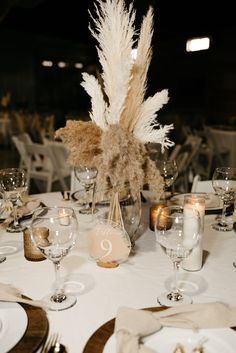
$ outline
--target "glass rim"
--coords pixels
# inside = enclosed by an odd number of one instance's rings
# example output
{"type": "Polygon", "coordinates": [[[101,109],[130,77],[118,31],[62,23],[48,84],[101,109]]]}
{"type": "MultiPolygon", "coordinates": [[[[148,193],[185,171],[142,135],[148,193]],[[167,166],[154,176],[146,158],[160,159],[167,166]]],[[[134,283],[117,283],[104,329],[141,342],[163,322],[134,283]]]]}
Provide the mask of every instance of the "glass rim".
{"type": "Polygon", "coordinates": [[[14,168],[6,168],[0,169],[0,174],[5,174],[10,173],[8,174],[15,173],[27,173],[27,171],[23,168],[16,168],[12,167],[14,168]]]}
{"type": "Polygon", "coordinates": [[[225,167],[216,167],[215,172],[214,170],[213,175],[216,171],[219,172],[223,172],[221,173],[226,172],[228,171],[229,172],[233,171],[231,172],[236,172],[236,167],[232,167],[228,166],[229,167],[223,166],[225,167]]]}
{"type": "MultiPolygon", "coordinates": [[[[63,215],[63,218],[64,216],[69,217],[73,215],[74,214],[75,216],[75,212],[73,208],[69,206],[41,206],[43,207],[39,207],[35,210],[34,211],[32,215],[32,219],[36,218],[37,217],[48,219],[48,218],[52,218],[52,216],[49,216],[47,211],[45,210],[69,210],[70,212],[70,213],[63,215]]],[[[62,218],[62,215],[58,215],[58,217],[55,215],[54,218],[62,218]]]]}
{"type": "MultiPolygon", "coordinates": [[[[185,208],[184,206],[174,205],[168,205],[170,206],[161,207],[159,212],[158,213],[157,219],[159,218],[162,213],[166,212],[165,217],[168,218],[172,218],[176,216],[172,213],[167,213],[167,210],[174,210],[178,212],[178,216],[183,219],[187,217],[188,218],[192,218],[194,219],[196,214],[200,219],[200,214],[198,210],[190,208],[192,209],[189,210],[193,211],[192,213],[187,215],[185,213],[184,215],[185,208]]],[[[188,208],[187,208],[188,210],[190,209],[188,208]]],[[[155,224],[157,221],[156,219],[156,221],[155,224]]]]}

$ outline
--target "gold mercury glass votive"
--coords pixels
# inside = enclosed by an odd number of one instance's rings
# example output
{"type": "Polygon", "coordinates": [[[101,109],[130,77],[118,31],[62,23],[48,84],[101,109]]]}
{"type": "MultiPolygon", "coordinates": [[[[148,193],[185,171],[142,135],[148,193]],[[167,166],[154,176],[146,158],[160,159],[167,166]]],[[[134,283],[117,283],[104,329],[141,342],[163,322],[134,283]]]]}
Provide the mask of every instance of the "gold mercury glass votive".
{"type": "Polygon", "coordinates": [[[150,230],[154,231],[155,229],[155,223],[157,219],[159,213],[162,208],[166,207],[166,204],[164,203],[159,203],[154,205],[153,204],[150,208],[149,217],[149,226],[150,230]]]}
{"type": "MultiPolygon", "coordinates": [[[[23,232],[24,250],[24,254],[25,258],[29,261],[42,261],[46,259],[43,255],[42,252],[38,249],[34,243],[31,238],[30,231],[27,227],[23,232]]],[[[43,227],[40,228],[36,229],[35,228],[34,232],[36,231],[37,232],[39,237],[41,237],[46,240],[47,239],[49,234],[49,230],[47,228],[43,227]]]]}

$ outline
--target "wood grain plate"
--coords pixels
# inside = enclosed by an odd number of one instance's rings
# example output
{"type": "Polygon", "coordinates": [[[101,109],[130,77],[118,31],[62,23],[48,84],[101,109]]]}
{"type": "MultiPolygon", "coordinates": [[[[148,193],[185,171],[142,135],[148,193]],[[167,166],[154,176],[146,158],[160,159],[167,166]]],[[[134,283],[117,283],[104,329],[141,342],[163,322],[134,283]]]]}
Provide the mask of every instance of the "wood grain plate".
{"type": "Polygon", "coordinates": [[[46,339],[48,334],[49,324],[48,319],[46,313],[43,309],[26,304],[20,304],[26,312],[28,319],[28,324],[24,335],[22,338],[8,353],[32,353],[36,352],[39,347],[44,343],[46,339]]]}

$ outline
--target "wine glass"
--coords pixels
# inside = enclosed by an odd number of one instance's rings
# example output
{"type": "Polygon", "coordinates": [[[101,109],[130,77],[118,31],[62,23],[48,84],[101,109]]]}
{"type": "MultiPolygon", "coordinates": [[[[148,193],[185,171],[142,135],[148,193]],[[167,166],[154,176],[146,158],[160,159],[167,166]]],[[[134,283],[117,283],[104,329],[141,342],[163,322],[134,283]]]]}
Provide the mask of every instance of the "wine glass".
{"type": "Polygon", "coordinates": [[[222,214],[217,220],[219,221],[211,226],[213,229],[223,231],[229,231],[233,229],[233,221],[229,222],[227,219],[226,214],[227,205],[228,206],[233,202],[235,198],[236,186],[236,168],[232,167],[219,167],[215,169],[212,178],[212,184],[214,189],[216,193],[221,199],[223,201],[222,214]]]}
{"type": "Polygon", "coordinates": [[[71,307],[76,303],[77,299],[75,296],[66,294],[60,282],[60,267],[61,261],[71,250],[74,246],[76,242],[78,234],[78,222],[74,210],[69,207],[42,207],[42,208],[35,210],[33,214],[31,223],[29,228],[32,239],[37,248],[41,251],[44,256],[53,262],[55,269],[56,284],[54,293],[47,295],[44,299],[49,310],[57,311],[64,310],[71,307]]]}
{"type": "Polygon", "coordinates": [[[12,210],[13,218],[13,222],[7,227],[6,231],[11,233],[24,231],[23,230],[26,228],[19,223],[17,211],[18,204],[21,200],[21,197],[27,189],[27,183],[26,170],[19,168],[8,168],[0,170],[0,187],[3,193],[4,199],[11,202],[13,206],[13,212],[12,210]]]}
{"type": "Polygon", "coordinates": [[[89,214],[93,213],[93,209],[90,205],[89,198],[89,191],[94,188],[95,183],[98,171],[95,167],[78,166],[74,168],[75,178],[76,176],[77,180],[81,183],[85,190],[86,194],[86,202],[85,206],[81,209],[78,211],[82,214],[89,214]]]}
{"type": "Polygon", "coordinates": [[[159,169],[160,173],[164,180],[164,192],[163,197],[164,195],[164,200],[166,200],[166,193],[168,189],[172,186],[178,175],[178,169],[175,160],[164,160],[159,163],[159,169]]]}
{"type": "Polygon", "coordinates": [[[191,298],[183,294],[178,287],[178,271],[182,261],[190,255],[193,249],[197,244],[199,240],[200,226],[200,216],[198,211],[193,209],[180,207],[181,206],[167,206],[169,207],[160,208],[155,225],[155,233],[157,242],[158,242],[172,261],[174,266],[174,289],[170,292],[164,293],[158,296],[157,300],[160,305],[169,306],[175,306],[183,304],[188,304],[192,302],[191,298]]]}

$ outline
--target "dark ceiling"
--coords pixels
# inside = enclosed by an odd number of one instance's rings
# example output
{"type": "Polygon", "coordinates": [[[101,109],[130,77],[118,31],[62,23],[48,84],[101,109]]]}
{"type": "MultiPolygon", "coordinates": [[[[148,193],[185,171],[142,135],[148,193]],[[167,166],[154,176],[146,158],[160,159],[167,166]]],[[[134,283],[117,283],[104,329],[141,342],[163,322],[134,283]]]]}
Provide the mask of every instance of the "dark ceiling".
{"type": "MultiPolygon", "coordinates": [[[[8,29],[43,35],[49,37],[55,37],[65,39],[74,40],[80,43],[87,43],[92,40],[88,27],[89,20],[88,9],[93,10],[94,0],[66,0],[62,1],[54,0],[0,0],[0,29],[8,29]]],[[[149,5],[153,5],[155,12],[155,29],[154,36],[161,38],[165,38],[178,36],[203,35],[216,35],[223,31],[229,31],[235,27],[235,16],[234,12],[227,2],[217,2],[209,0],[188,1],[184,0],[133,0],[134,7],[137,11],[137,25],[146,12],[149,5]]],[[[130,0],[125,0],[128,4],[130,0]]]]}

